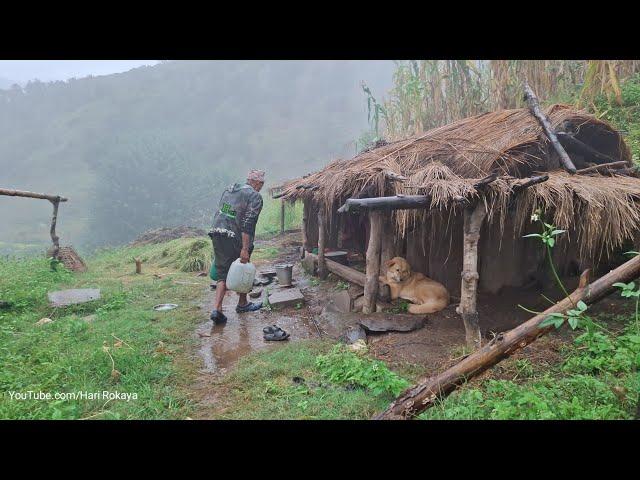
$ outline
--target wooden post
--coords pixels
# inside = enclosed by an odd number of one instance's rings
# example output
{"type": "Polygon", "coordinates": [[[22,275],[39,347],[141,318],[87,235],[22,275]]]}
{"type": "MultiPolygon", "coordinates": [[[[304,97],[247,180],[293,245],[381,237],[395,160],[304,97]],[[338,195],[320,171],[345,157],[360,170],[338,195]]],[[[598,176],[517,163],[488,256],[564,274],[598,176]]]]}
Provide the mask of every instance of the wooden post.
{"type": "Polygon", "coordinates": [[[138,258],[135,258],[134,261],[135,261],[136,269],[136,274],[141,274],[142,272],[142,260],[138,258]]]}
{"type": "Polygon", "coordinates": [[[308,201],[303,201],[303,205],[302,228],[302,245],[301,258],[304,258],[306,254],[310,250],[308,242],[308,230],[307,232],[308,224],[308,220],[309,212],[308,201]]]}
{"type": "Polygon", "coordinates": [[[281,201],[281,209],[280,222],[281,226],[280,231],[281,235],[284,234],[285,230],[285,201],[283,198],[281,201]]]}
{"type": "Polygon", "coordinates": [[[53,246],[53,258],[57,260],[59,253],[59,238],[57,235],[55,230],[57,222],[57,217],[59,204],[62,198],[58,197],[57,196],[55,200],[50,200],[53,205],[53,212],[51,225],[50,230],[50,235],[52,240],[53,246]]]}
{"type": "Polygon", "coordinates": [[[364,297],[363,314],[375,313],[376,309],[376,298],[378,291],[378,279],[380,272],[380,258],[383,218],[381,212],[374,211],[369,214],[370,224],[370,233],[368,247],[366,257],[366,277],[364,289],[364,297]]]}
{"type": "MultiPolygon", "coordinates": [[[[385,265],[387,261],[398,255],[397,251],[397,247],[395,239],[395,227],[391,214],[384,215],[383,224],[383,229],[381,243],[380,275],[384,275],[386,267],[385,265]]],[[[390,301],[390,287],[384,283],[379,293],[380,298],[384,301],[390,301]]]]}
{"type": "Polygon", "coordinates": [[[321,205],[318,211],[318,227],[319,231],[318,238],[318,276],[322,279],[326,279],[328,274],[326,263],[324,255],[324,251],[326,246],[326,223],[325,219],[324,206],[321,205]]]}
{"type": "Polygon", "coordinates": [[[481,346],[481,334],[478,323],[477,302],[477,288],[479,276],[477,267],[478,259],[478,244],[480,237],[480,230],[487,212],[483,203],[479,202],[475,207],[467,207],[464,212],[463,265],[461,288],[461,297],[460,304],[457,310],[461,315],[464,323],[467,348],[475,350],[481,346]]]}

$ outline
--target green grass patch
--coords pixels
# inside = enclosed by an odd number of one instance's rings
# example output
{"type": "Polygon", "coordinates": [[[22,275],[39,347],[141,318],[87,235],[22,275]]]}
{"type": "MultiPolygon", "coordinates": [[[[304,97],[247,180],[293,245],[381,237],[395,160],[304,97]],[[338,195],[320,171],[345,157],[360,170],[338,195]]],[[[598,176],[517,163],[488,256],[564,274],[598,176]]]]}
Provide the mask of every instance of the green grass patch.
{"type": "Polygon", "coordinates": [[[635,319],[629,317],[626,328],[616,334],[594,327],[577,336],[574,341],[563,348],[563,359],[559,366],[537,370],[526,358],[515,361],[515,377],[510,380],[500,380],[490,379],[478,386],[465,386],[422,414],[419,418],[426,419],[631,419],[635,414],[640,388],[640,336],[636,330],[635,319]]]}
{"type": "MultiPolygon", "coordinates": [[[[281,223],[280,217],[281,215],[281,201],[278,199],[273,199],[263,194],[264,204],[260,214],[256,228],[256,237],[262,238],[269,237],[280,233],[281,223]]],[[[303,206],[301,202],[297,202],[294,204],[286,203],[285,208],[285,230],[296,229],[301,228],[302,220],[303,206]]]]}
{"type": "Polygon", "coordinates": [[[225,402],[228,406],[222,413],[215,414],[216,418],[247,419],[367,419],[388,405],[398,391],[409,383],[388,369],[384,363],[349,351],[343,346],[326,341],[306,340],[282,346],[276,350],[256,353],[243,358],[221,383],[228,396],[225,402]],[[295,377],[304,378],[304,382],[295,383],[295,377]]]}
{"type": "Polygon", "coordinates": [[[202,286],[175,284],[173,280],[182,279],[197,283],[192,274],[178,273],[173,269],[161,266],[161,257],[155,257],[166,245],[108,250],[86,259],[90,271],[77,275],[62,268],[52,272],[46,258],[10,259],[0,260],[0,299],[12,305],[0,311],[0,376],[0,419],[147,419],[184,418],[192,410],[184,387],[196,368],[185,358],[192,345],[191,335],[196,325],[206,318],[196,306],[207,282],[202,280],[202,286]],[[94,302],[58,309],[49,308],[46,296],[47,291],[66,288],[101,288],[102,298],[94,302]],[[29,391],[56,394],[98,393],[96,399],[11,400],[9,392],[25,393],[29,391]],[[176,303],[181,306],[173,311],[157,312],[151,308],[158,303],[176,303]],[[143,275],[135,275],[133,257],[146,257],[143,275]],[[102,397],[102,392],[130,393],[130,401],[102,397]],[[51,318],[54,322],[38,326],[34,324],[43,317],[51,318]],[[152,273],[172,273],[160,280],[152,273]],[[120,374],[111,374],[114,369],[120,374]]]}

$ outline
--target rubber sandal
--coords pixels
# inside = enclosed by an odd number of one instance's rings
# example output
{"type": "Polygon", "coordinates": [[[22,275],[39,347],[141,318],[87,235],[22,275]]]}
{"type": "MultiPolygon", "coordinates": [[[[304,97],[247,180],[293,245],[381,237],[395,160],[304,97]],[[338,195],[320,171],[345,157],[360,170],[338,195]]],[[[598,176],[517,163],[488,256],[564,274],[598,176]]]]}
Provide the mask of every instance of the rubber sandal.
{"type": "Polygon", "coordinates": [[[279,331],[269,334],[265,334],[263,337],[265,341],[283,341],[288,339],[290,335],[291,334],[287,333],[283,330],[279,330],[279,331]]]}
{"type": "Polygon", "coordinates": [[[268,334],[272,334],[277,332],[278,331],[282,331],[282,329],[276,325],[274,324],[275,325],[268,326],[263,328],[263,333],[268,334]]]}
{"type": "Polygon", "coordinates": [[[262,302],[257,303],[249,302],[247,304],[241,307],[242,306],[237,306],[236,308],[236,312],[238,313],[242,313],[256,311],[262,308],[263,305],[262,302]]]}
{"type": "Polygon", "coordinates": [[[222,312],[217,310],[213,310],[210,316],[210,319],[215,323],[213,324],[218,324],[227,322],[227,318],[222,312]]]}

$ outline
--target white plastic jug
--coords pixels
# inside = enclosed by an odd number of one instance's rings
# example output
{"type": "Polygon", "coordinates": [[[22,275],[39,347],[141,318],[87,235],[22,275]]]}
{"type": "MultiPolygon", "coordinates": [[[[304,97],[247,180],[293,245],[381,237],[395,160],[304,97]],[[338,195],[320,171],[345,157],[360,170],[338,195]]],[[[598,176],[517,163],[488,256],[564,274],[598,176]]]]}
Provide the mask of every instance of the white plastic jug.
{"type": "Polygon", "coordinates": [[[228,272],[226,282],[226,288],[239,293],[246,293],[251,292],[256,272],[256,268],[252,263],[248,262],[244,265],[238,257],[231,265],[228,272]]]}

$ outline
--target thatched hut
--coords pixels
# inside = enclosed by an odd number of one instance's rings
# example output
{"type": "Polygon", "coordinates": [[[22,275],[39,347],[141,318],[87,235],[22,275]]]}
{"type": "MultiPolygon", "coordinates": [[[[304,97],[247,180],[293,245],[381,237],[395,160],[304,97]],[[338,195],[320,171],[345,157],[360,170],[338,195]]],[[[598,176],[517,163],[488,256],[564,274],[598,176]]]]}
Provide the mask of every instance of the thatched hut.
{"type": "Polygon", "coordinates": [[[619,133],[608,124],[586,113],[564,105],[553,105],[544,112],[564,149],[552,146],[553,135],[546,134],[541,122],[527,109],[504,110],[471,117],[403,140],[385,144],[361,153],[351,159],[335,160],[319,172],[290,181],[280,187],[277,196],[287,201],[304,201],[304,251],[311,252],[317,245],[320,274],[326,273],[325,248],[358,250],[367,254],[365,291],[368,312],[375,308],[375,296],[380,293],[376,278],[385,260],[397,255],[406,257],[414,269],[444,284],[454,296],[461,296],[459,311],[465,320],[465,326],[473,330],[476,289],[496,294],[504,287],[523,287],[544,274],[547,262],[540,243],[522,236],[541,229],[531,221],[532,214],[540,209],[546,221],[567,232],[559,237],[553,252],[555,263],[563,274],[603,265],[627,243],[634,242],[640,227],[640,212],[636,206],[640,196],[640,181],[633,167],[630,151],[619,133]],[[567,172],[559,156],[566,151],[577,170],[576,174],[567,172]]]}

